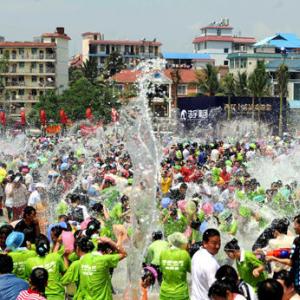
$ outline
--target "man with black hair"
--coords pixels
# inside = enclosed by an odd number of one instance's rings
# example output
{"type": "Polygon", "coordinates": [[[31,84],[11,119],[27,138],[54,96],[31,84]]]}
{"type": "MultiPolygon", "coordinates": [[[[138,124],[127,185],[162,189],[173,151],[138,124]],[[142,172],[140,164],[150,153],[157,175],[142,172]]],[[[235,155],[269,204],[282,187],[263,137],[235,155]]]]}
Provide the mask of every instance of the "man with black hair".
{"type": "Polygon", "coordinates": [[[188,188],[188,185],[185,183],[181,183],[179,187],[179,188],[174,189],[170,189],[170,192],[167,196],[176,201],[176,202],[180,200],[184,200],[185,198],[186,192],[188,188]]]}
{"type": "Polygon", "coordinates": [[[259,283],[257,291],[258,299],[259,300],[268,300],[266,299],[275,300],[282,300],[283,294],[283,288],[279,282],[277,280],[273,279],[266,279],[266,280],[259,283]]]}
{"type": "Polygon", "coordinates": [[[162,279],[162,274],[160,270],[160,256],[161,252],[168,249],[168,245],[169,245],[167,241],[163,240],[163,234],[161,231],[157,231],[152,233],[152,242],[148,247],[146,256],[145,261],[147,265],[150,265],[155,268],[158,274],[158,282],[161,283],[162,279]]]}
{"type": "Polygon", "coordinates": [[[80,223],[89,218],[89,215],[86,206],[82,205],[80,205],[80,196],[76,194],[73,194],[70,196],[71,206],[68,213],[70,220],[80,223]]]}
{"type": "Polygon", "coordinates": [[[208,292],[210,287],[215,280],[215,274],[219,268],[219,264],[215,258],[215,256],[218,252],[220,248],[221,244],[220,234],[218,230],[214,229],[207,229],[203,234],[202,247],[193,255],[191,267],[192,271],[191,275],[192,283],[191,300],[209,300],[208,296],[208,292]]]}
{"type": "Polygon", "coordinates": [[[15,231],[23,232],[25,236],[24,243],[20,246],[24,247],[26,246],[26,242],[34,243],[36,239],[39,235],[40,234],[40,230],[39,223],[36,216],[36,209],[31,206],[26,206],[23,212],[23,217],[21,221],[17,223],[15,227],[15,231]]]}
{"type": "Polygon", "coordinates": [[[7,300],[15,300],[21,291],[29,289],[28,288],[28,283],[12,274],[13,268],[13,261],[11,257],[7,255],[3,254],[0,254],[0,299],[7,300]]]}
{"type": "Polygon", "coordinates": [[[282,270],[273,275],[273,279],[275,279],[282,285],[284,293],[283,298],[284,299],[294,300],[298,300],[300,299],[300,295],[296,292],[294,287],[292,277],[291,279],[290,273],[286,270],[282,270]]]}

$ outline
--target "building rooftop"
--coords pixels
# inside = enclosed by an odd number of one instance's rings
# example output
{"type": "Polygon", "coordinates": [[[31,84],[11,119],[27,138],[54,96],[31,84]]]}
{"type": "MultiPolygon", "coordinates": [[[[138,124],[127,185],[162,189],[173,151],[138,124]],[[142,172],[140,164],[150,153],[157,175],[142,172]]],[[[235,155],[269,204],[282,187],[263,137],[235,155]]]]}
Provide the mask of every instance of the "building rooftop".
{"type": "Polygon", "coordinates": [[[205,53],[184,53],[170,52],[166,52],[164,53],[163,54],[163,58],[166,59],[177,59],[198,60],[213,60],[209,54],[205,53]]]}
{"type": "Polygon", "coordinates": [[[140,40],[132,41],[134,40],[90,40],[90,44],[107,45],[127,45],[138,46],[149,45],[156,46],[160,46],[162,45],[161,43],[156,41],[140,40]]]}
{"type": "MultiPolygon", "coordinates": [[[[114,75],[113,78],[117,83],[124,83],[122,84],[130,83],[134,83],[138,78],[142,71],[138,70],[122,70],[122,71],[114,75]]],[[[186,84],[191,83],[193,83],[197,81],[196,71],[192,69],[180,69],[180,75],[181,79],[180,83],[186,84]]],[[[171,80],[172,78],[171,74],[172,70],[173,69],[166,69],[162,72],[167,78],[171,80]]]]}
{"type": "Polygon", "coordinates": [[[208,35],[206,36],[202,36],[196,37],[193,41],[194,44],[197,43],[205,42],[209,41],[226,42],[250,44],[254,44],[256,41],[256,39],[251,37],[242,37],[226,36],[222,36],[208,35]]]}
{"type": "MultiPolygon", "coordinates": [[[[258,58],[265,59],[282,59],[282,54],[278,53],[242,53],[238,52],[240,53],[230,53],[227,57],[228,59],[239,58],[251,58],[260,59],[258,58]]],[[[298,54],[292,54],[288,56],[290,60],[291,59],[300,59],[300,55],[298,54]]]]}
{"type": "Polygon", "coordinates": [[[51,48],[56,47],[56,43],[51,43],[33,42],[11,42],[7,41],[5,42],[0,42],[0,47],[2,48],[7,47],[11,48],[22,47],[28,47],[33,48],[31,47],[38,48],[51,48]]]}
{"type": "Polygon", "coordinates": [[[94,35],[101,35],[101,33],[99,32],[85,32],[81,34],[83,35],[81,36],[94,35]]]}
{"type": "Polygon", "coordinates": [[[295,34],[289,33],[277,33],[274,35],[266,38],[258,42],[253,46],[256,47],[266,47],[285,48],[300,48],[300,40],[295,34]]]}

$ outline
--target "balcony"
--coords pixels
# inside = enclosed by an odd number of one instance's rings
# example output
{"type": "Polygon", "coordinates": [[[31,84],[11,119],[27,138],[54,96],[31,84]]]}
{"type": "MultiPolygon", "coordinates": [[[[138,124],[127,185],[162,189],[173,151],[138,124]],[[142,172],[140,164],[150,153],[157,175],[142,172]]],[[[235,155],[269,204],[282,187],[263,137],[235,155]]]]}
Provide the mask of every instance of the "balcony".
{"type": "Polygon", "coordinates": [[[56,54],[31,54],[17,55],[11,54],[13,55],[10,55],[9,59],[13,61],[35,61],[44,60],[42,61],[49,60],[55,60],[56,58],[56,54]]]}
{"type": "Polygon", "coordinates": [[[6,82],[5,87],[7,89],[54,89],[56,88],[55,83],[56,82],[30,82],[18,81],[15,81],[11,82],[6,82]]]}
{"type": "Polygon", "coordinates": [[[16,103],[23,102],[34,103],[39,101],[38,96],[36,95],[21,95],[23,96],[17,95],[11,95],[11,96],[6,98],[5,101],[10,102],[18,102],[16,103]]]}
{"type": "Polygon", "coordinates": [[[43,75],[53,75],[57,72],[55,72],[55,68],[47,67],[49,68],[45,67],[47,68],[42,70],[41,69],[35,68],[21,68],[23,69],[17,68],[9,68],[7,72],[3,73],[5,75],[43,75]]]}

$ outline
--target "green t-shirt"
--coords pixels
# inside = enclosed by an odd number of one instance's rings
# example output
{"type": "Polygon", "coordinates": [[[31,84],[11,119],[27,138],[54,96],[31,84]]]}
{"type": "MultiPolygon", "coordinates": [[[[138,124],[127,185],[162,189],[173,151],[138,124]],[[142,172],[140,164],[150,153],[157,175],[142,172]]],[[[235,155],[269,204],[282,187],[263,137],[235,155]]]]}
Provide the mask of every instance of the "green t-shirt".
{"type": "Polygon", "coordinates": [[[161,253],[160,258],[160,268],[163,275],[163,279],[160,291],[160,300],[184,300],[189,299],[189,293],[187,279],[187,272],[190,272],[191,268],[191,260],[189,255],[187,251],[176,248],[172,249],[165,250],[161,253]]]}
{"type": "Polygon", "coordinates": [[[36,251],[24,249],[21,250],[18,250],[10,252],[8,254],[13,260],[13,274],[14,274],[18,277],[24,279],[26,279],[25,266],[26,260],[32,257],[36,257],[37,256],[36,251]]]}
{"type": "MultiPolygon", "coordinates": [[[[188,223],[186,217],[184,216],[179,212],[178,211],[178,216],[175,220],[171,217],[169,217],[163,225],[164,229],[164,236],[167,237],[175,232],[180,232],[182,233],[186,230],[187,224],[188,223]]],[[[168,212],[167,208],[163,213],[163,218],[168,212]]]]}
{"type": "Polygon", "coordinates": [[[259,267],[263,264],[253,253],[249,251],[245,251],[244,254],[244,259],[242,262],[238,261],[236,263],[238,272],[241,279],[242,279],[253,287],[256,288],[258,283],[268,278],[265,272],[262,272],[259,277],[255,278],[252,273],[255,268],[259,267]]]}
{"type": "Polygon", "coordinates": [[[80,259],[79,282],[80,280],[79,286],[80,292],[83,300],[112,300],[112,292],[111,277],[109,269],[117,267],[118,263],[120,259],[120,255],[118,254],[101,255],[99,252],[93,252],[85,255],[80,259]]]}
{"type": "Polygon", "coordinates": [[[32,270],[38,267],[45,268],[48,272],[48,284],[46,288],[46,293],[47,299],[56,300],[64,300],[64,288],[61,282],[62,275],[66,270],[63,260],[58,253],[51,253],[43,257],[38,256],[28,259],[25,266],[25,270],[27,278],[29,278],[32,270]]]}
{"type": "Polygon", "coordinates": [[[74,300],[78,299],[82,299],[80,291],[79,287],[78,289],[79,284],[79,280],[80,260],[76,260],[70,265],[67,271],[64,275],[61,281],[63,286],[68,286],[67,289],[68,294],[74,294],[73,299],[74,300]],[[74,285],[75,283],[76,287],[72,286],[73,283],[74,285]],[[77,290],[76,288],[77,286],[77,290]]]}
{"type": "Polygon", "coordinates": [[[167,241],[161,240],[157,240],[150,244],[147,251],[146,262],[148,264],[152,264],[158,266],[159,266],[160,262],[160,255],[162,251],[167,250],[169,245],[167,241]]]}

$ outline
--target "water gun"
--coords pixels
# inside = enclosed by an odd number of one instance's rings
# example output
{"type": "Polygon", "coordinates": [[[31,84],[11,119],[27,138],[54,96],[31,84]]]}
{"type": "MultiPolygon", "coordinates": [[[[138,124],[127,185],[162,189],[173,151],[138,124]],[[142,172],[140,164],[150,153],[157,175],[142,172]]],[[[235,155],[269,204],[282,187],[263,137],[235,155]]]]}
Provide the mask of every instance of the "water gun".
{"type": "Polygon", "coordinates": [[[267,252],[266,256],[273,256],[277,258],[288,258],[290,257],[291,249],[289,248],[280,248],[278,249],[277,249],[270,251],[267,252]]]}

